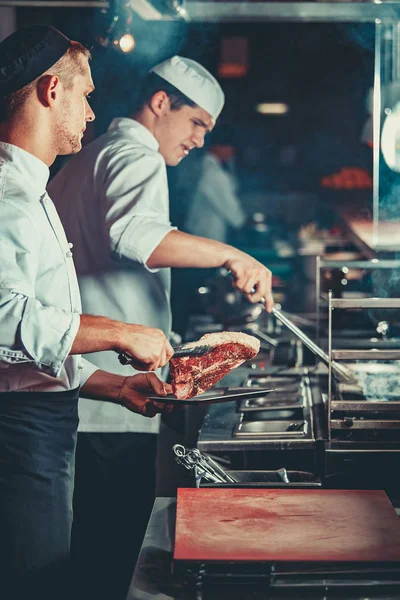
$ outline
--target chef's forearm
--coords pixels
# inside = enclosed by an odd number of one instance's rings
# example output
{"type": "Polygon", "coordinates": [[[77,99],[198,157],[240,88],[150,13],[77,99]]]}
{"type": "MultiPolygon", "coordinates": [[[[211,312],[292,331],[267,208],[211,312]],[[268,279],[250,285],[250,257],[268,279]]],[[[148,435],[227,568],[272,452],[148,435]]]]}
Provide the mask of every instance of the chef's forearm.
{"type": "Polygon", "coordinates": [[[107,401],[120,404],[120,394],[122,385],[126,377],[121,375],[113,374],[102,370],[98,370],[94,373],[93,373],[82,387],[79,394],[84,398],[107,401]]]}
{"type": "Polygon", "coordinates": [[[83,354],[95,352],[111,350],[118,351],[122,346],[121,340],[122,338],[122,330],[123,324],[117,321],[112,320],[105,317],[88,315],[80,315],[80,325],[78,331],[71,348],[70,354],[83,354]]]}
{"type": "Polygon", "coordinates": [[[216,268],[224,266],[227,262],[239,254],[241,254],[238,250],[226,244],[213,240],[184,233],[184,232],[174,230],[168,233],[153,252],[146,263],[149,268],[177,267],[198,268],[216,268]]]}

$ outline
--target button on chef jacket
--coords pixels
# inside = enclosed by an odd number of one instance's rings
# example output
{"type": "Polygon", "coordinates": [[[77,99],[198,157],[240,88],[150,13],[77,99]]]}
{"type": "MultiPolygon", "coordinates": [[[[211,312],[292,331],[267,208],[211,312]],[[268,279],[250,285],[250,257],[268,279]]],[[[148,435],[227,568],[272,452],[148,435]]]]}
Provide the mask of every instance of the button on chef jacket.
{"type": "MultiPolygon", "coordinates": [[[[108,132],[87,146],[67,163],[49,184],[49,190],[58,210],[69,239],[74,243],[74,257],[78,275],[84,313],[102,315],[117,320],[160,328],[168,337],[171,329],[170,298],[170,269],[148,269],[145,262],[166,235],[175,228],[170,225],[168,187],[165,161],[158,151],[158,142],[147,128],[127,117],[112,120],[108,132]]],[[[156,433],[159,428],[158,418],[151,419],[123,410],[120,406],[85,399],[79,403],[80,431],[105,432],[123,432],[130,431],[156,433]]],[[[86,355],[97,367],[127,376],[135,373],[131,367],[120,365],[115,351],[86,355]]]]}
{"type": "Polygon", "coordinates": [[[71,250],[55,208],[45,189],[49,175],[49,169],[43,162],[31,154],[15,146],[0,142],[0,392],[19,391],[56,392],[74,389],[85,382],[96,369],[92,364],[77,355],[70,356],[69,353],[80,324],[81,303],[71,250]]]}

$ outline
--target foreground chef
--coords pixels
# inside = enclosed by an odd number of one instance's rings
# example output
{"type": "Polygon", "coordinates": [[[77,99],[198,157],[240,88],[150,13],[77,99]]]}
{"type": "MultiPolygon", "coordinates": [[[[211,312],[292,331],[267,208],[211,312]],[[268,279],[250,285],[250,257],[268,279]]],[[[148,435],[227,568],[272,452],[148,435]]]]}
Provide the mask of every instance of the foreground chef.
{"type": "MultiPolygon", "coordinates": [[[[171,327],[169,299],[170,289],[170,267],[225,267],[231,270],[236,280],[236,286],[256,303],[263,295],[272,309],[271,272],[251,257],[227,245],[211,240],[192,236],[176,230],[170,223],[166,165],[175,166],[194,148],[202,148],[206,133],[212,130],[224,104],[224,95],[217,81],[208,71],[195,61],[175,56],[153,68],[144,85],[131,118],[114,119],[107,133],[90,144],[58,173],[49,187],[74,250],[84,309],[90,313],[161,328],[168,337],[171,327]],[[254,286],[258,291],[251,297],[254,286]]],[[[88,557],[92,557],[97,580],[103,575],[100,593],[112,592],[114,600],[124,597],[131,574],[131,556],[138,550],[147,521],[154,491],[154,461],[158,423],[131,414],[127,419],[115,406],[81,401],[76,470],[76,534],[85,572],[88,573],[88,557]],[[116,545],[125,537],[126,555],[116,551],[116,545]],[[111,570],[120,575],[111,583],[111,570]]],[[[99,367],[116,370],[111,354],[103,353],[89,358],[99,367]]]]}
{"type": "Polygon", "coordinates": [[[148,401],[141,391],[165,395],[165,386],[154,374],[124,377],[102,371],[80,357],[81,353],[103,350],[125,351],[135,356],[137,369],[148,370],[162,366],[173,353],[169,343],[160,331],[81,314],[80,297],[70,249],[56,211],[45,189],[51,165],[57,155],[79,152],[85,123],[95,118],[86,98],[94,88],[89,67],[89,52],[77,42],[71,41],[51,26],[33,26],[15,32],[0,44],[0,563],[1,597],[8,600],[28,597],[45,599],[70,597],[67,592],[71,523],[75,441],[78,421],[77,403],[80,384],[85,396],[109,401],[144,415],[153,416],[163,406],[148,401]]]}

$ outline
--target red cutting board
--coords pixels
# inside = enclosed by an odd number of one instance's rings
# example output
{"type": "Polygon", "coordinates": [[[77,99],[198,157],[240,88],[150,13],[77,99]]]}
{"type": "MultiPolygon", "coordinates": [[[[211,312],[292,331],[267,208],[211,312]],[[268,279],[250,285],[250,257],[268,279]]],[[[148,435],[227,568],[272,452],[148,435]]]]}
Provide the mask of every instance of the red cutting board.
{"type": "Polygon", "coordinates": [[[178,489],[174,560],[195,561],[349,561],[353,562],[370,561],[400,561],[400,521],[384,491],[347,490],[259,489],[223,489],[178,489]]]}

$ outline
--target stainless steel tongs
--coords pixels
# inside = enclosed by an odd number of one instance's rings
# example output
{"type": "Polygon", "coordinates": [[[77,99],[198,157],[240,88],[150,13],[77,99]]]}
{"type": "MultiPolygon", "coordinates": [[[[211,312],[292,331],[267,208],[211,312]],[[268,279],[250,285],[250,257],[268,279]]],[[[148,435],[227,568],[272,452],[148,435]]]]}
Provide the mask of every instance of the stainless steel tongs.
{"type": "MultiPolygon", "coordinates": [[[[282,312],[278,306],[274,306],[271,313],[296,336],[307,347],[327,365],[331,364],[332,370],[339,381],[350,384],[354,384],[358,383],[357,375],[345,366],[334,361],[330,361],[329,356],[316,344],[282,312]]],[[[265,299],[260,300],[265,304],[265,299]]]]}
{"type": "MultiPolygon", "coordinates": [[[[306,347],[323,361],[327,365],[331,364],[332,370],[339,381],[348,384],[357,384],[358,382],[357,376],[349,369],[345,366],[334,361],[330,360],[329,356],[316,344],[298,327],[281,311],[280,305],[275,305],[272,310],[272,313],[278,321],[279,321],[289,329],[306,347]]],[[[266,307],[266,301],[263,296],[260,301],[266,307]]],[[[251,293],[255,293],[257,288],[253,288],[251,293]]]]}
{"type": "Polygon", "coordinates": [[[173,446],[173,451],[175,454],[175,459],[178,464],[193,472],[195,478],[196,486],[199,487],[202,478],[209,482],[216,483],[237,483],[237,481],[227,473],[212,459],[208,456],[201,453],[197,448],[191,449],[186,449],[183,445],[177,444],[173,446]]]}

